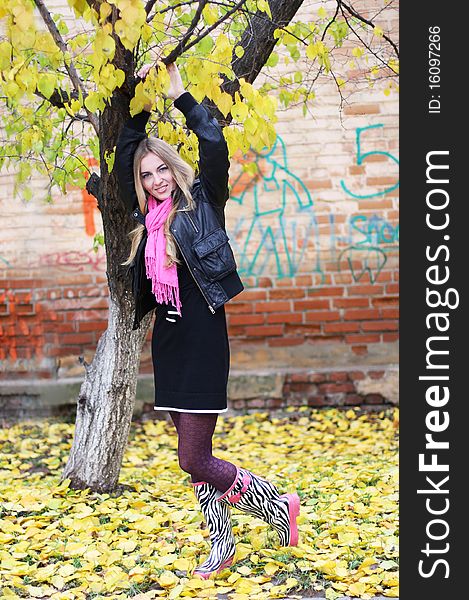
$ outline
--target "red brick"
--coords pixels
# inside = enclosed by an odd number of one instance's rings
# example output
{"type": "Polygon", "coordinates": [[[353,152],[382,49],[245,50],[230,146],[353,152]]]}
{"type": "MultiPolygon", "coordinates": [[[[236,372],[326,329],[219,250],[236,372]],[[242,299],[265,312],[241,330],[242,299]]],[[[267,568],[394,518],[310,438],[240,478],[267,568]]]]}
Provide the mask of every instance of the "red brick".
{"type": "Polygon", "coordinates": [[[375,322],[366,322],[362,323],[362,329],[365,331],[373,331],[394,330],[398,329],[398,321],[388,321],[380,320],[375,322]]]}
{"type": "Polygon", "coordinates": [[[369,298],[357,297],[359,298],[338,298],[332,300],[333,307],[338,308],[363,307],[369,307],[369,298]]]}
{"type": "Polygon", "coordinates": [[[389,281],[392,281],[392,276],[394,274],[390,271],[386,271],[382,270],[376,279],[377,282],[381,283],[389,281]]]}
{"type": "Polygon", "coordinates": [[[287,313],[271,313],[266,315],[266,324],[277,323],[302,323],[303,319],[303,313],[298,313],[289,312],[287,313]]]}
{"type": "Polygon", "coordinates": [[[352,104],[348,106],[345,106],[344,110],[344,114],[349,115],[359,115],[376,114],[380,113],[380,105],[376,103],[372,104],[352,104]]]}
{"type": "Polygon", "coordinates": [[[290,324],[286,323],[285,326],[285,334],[294,335],[298,335],[308,336],[320,333],[321,329],[321,324],[290,324]]]}
{"type": "Polygon", "coordinates": [[[293,278],[289,277],[286,277],[282,278],[278,278],[276,281],[276,286],[277,288],[282,287],[294,287],[295,284],[293,278]]]}
{"type": "Polygon", "coordinates": [[[77,356],[78,358],[79,348],[76,346],[52,345],[52,347],[48,350],[47,355],[52,358],[54,357],[69,356],[77,356]]]}
{"type": "Polygon", "coordinates": [[[319,392],[327,394],[333,393],[348,392],[355,392],[355,386],[351,383],[323,383],[319,385],[319,392]]]}
{"type": "Polygon", "coordinates": [[[343,336],[339,335],[334,335],[325,333],[320,335],[314,335],[308,336],[307,342],[314,345],[323,343],[325,344],[338,343],[343,343],[343,336]]]}
{"type": "Polygon", "coordinates": [[[328,380],[331,381],[346,381],[350,378],[349,377],[347,372],[344,372],[340,371],[342,372],[330,372],[328,375],[328,380]]]}
{"type": "Polygon", "coordinates": [[[57,323],[54,327],[54,332],[59,333],[72,333],[76,332],[76,329],[74,323],[57,323]]]}
{"type": "Polygon", "coordinates": [[[230,314],[234,313],[238,314],[241,313],[245,314],[254,312],[253,311],[253,304],[251,303],[238,303],[232,302],[227,305],[227,313],[230,314]]]}
{"type": "Polygon", "coordinates": [[[386,294],[395,294],[399,293],[399,285],[398,283],[395,283],[391,284],[387,284],[386,287],[386,294]]]}
{"type": "Polygon", "coordinates": [[[372,370],[368,371],[368,376],[372,379],[382,379],[384,375],[384,371],[383,370],[373,371],[375,370],[372,370]]]}
{"type": "Polygon", "coordinates": [[[399,297],[397,296],[382,296],[384,297],[372,298],[371,301],[372,305],[378,307],[398,306],[399,304],[399,297]]]}
{"type": "Polygon", "coordinates": [[[308,397],[307,401],[308,405],[309,406],[318,407],[322,407],[327,405],[327,403],[326,398],[322,395],[316,395],[314,396],[308,397]]]}
{"type": "Polygon", "coordinates": [[[80,321],[77,323],[78,331],[83,332],[91,331],[102,332],[107,329],[107,320],[103,320],[101,321],[80,321]]]}
{"type": "Polygon", "coordinates": [[[344,318],[346,321],[351,320],[360,320],[377,319],[381,317],[379,310],[367,309],[369,310],[348,310],[344,311],[344,318]]]}
{"type": "MultiPolygon", "coordinates": [[[[273,287],[273,284],[272,279],[265,277],[259,277],[257,280],[257,286],[255,287],[260,287],[269,288],[273,287]]],[[[282,285],[278,282],[282,280],[278,280],[276,285],[282,285]]]]}
{"type": "Polygon", "coordinates": [[[229,324],[233,326],[236,325],[248,325],[263,324],[265,320],[265,315],[249,314],[240,314],[238,315],[229,315],[228,320],[229,324]]]}
{"type": "Polygon", "coordinates": [[[387,199],[381,198],[377,200],[376,199],[364,200],[359,200],[358,204],[358,208],[359,212],[368,210],[377,211],[382,211],[386,209],[390,209],[393,208],[393,204],[390,198],[387,199]]]}
{"type": "Polygon", "coordinates": [[[390,176],[369,176],[366,180],[367,185],[374,186],[385,186],[392,187],[396,182],[396,177],[390,176]]]}
{"type": "Polygon", "coordinates": [[[310,373],[308,376],[308,381],[315,383],[321,383],[327,381],[328,374],[324,372],[319,372],[317,373],[310,373]]]}
{"type": "Polygon", "coordinates": [[[270,326],[264,325],[266,326],[256,326],[246,327],[246,335],[249,337],[264,337],[282,335],[284,330],[283,326],[279,325],[268,325],[270,326]]]}
{"type": "Polygon", "coordinates": [[[334,273],[333,277],[334,279],[334,283],[339,284],[351,284],[354,280],[354,279],[351,273],[347,273],[342,271],[343,272],[338,273],[334,273]]]}
{"type": "Polygon", "coordinates": [[[399,309],[397,308],[382,308],[381,311],[382,318],[387,319],[398,319],[399,317],[399,309]]]}
{"type": "Polygon", "coordinates": [[[271,398],[265,400],[265,406],[269,408],[280,408],[284,406],[285,405],[285,401],[283,399],[279,398],[271,398]]]}
{"type": "Polygon", "coordinates": [[[312,285],[312,279],[311,275],[296,275],[295,278],[295,285],[297,286],[304,287],[302,286],[307,287],[312,285]]]}
{"type": "Polygon", "coordinates": [[[352,352],[356,355],[361,356],[366,356],[368,353],[368,347],[365,345],[352,345],[351,348],[352,352]]]}
{"type": "Polygon", "coordinates": [[[304,383],[308,383],[310,382],[309,375],[307,372],[302,372],[298,373],[292,373],[286,374],[285,381],[287,382],[304,383]]]}
{"type": "Polygon", "coordinates": [[[345,287],[326,287],[322,288],[312,288],[308,289],[308,296],[335,296],[339,297],[344,295],[345,287]]]}
{"type": "Polygon", "coordinates": [[[357,285],[348,287],[348,292],[349,296],[360,295],[364,294],[373,296],[382,295],[384,291],[384,287],[380,285],[357,285]]]}
{"type": "Polygon", "coordinates": [[[301,288],[287,288],[283,289],[272,289],[269,293],[269,297],[271,300],[286,299],[301,298],[305,297],[305,290],[301,288]]]}
{"type": "Polygon", "coordinates": [[[385,342],[393,342],[398,340],[399,338],[399,333],[383,333],[382,336],[382,341],[385,342]]]}
{"type": "Polygon", "coordinates": [[[316,322],[321,323],[325,321],[338,321],[340,318],[340,311],[306,311],[305,314],[305,322],[316,322]]]}
{"type": "Polygon", "coordinates": [[[307,382],[303,381],[301,382],[292,382],[288,387],[288,391],[295,393],[301,392],[302,393],[306,394],[311,391],[316,391],[318,387],[314,384],[307,382]]]}
{"type": "Polygon", "coordinates": [[[302,182],[308,189],[313,190],[324,189],[333,187],[332,186],[332,181],[329,179],[320,179],[322,180],[316,179],[318,180],[303,180],[303,182],[302,182]]]}
{"type": "Polygon", "coordinates": [[[364,372],[362,371],[350,371],[348,372],[349,378],[353,381],[358,380],[362,380],[366,378],[366,376],[364,372]]]}
{"type": "Polygon", "coordinates": [[[245,327],[237,326],[230,326],[228,323],[228,333],[230,337],[243,337],[246,335],[246,331],[245,327]]]}
{"type": "Polygon", "coordinates": [[[359,331],[359,323],[351,322],[346,323],[325,323],[323,327],[325,332],[354,332],[359,331]]]}
{"type": "Polygon", "coordinates": [[[273,302],[259,302],[255,304],[255,313],[264,312],[283,312],[291,310],[291,302],[282,301],[284,302],[278,301],[273,302]]]}
{"type": "Polygon", "coordinates": [[[239,298],[242,302],[246,302],[254,300],[266,300],[268,292],[265,290],[243,290],[239,296],[239,298]]]}
{"type": "Polygon", "coordinates": [[[318,300],[298,300],[293,303],[294,309],[295,311],[299,311],[319,309],[329,309],[330,305],[330,300],[322,300],[316,299],[318,300]]]}

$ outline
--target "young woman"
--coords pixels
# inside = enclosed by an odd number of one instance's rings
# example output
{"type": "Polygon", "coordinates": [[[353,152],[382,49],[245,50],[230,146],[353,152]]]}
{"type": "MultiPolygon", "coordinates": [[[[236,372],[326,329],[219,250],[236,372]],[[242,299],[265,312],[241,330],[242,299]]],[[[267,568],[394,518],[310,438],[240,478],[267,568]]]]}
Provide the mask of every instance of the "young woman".
{"type": "MultiPolygon", "coordinates": [[[[138,225],[131,233],[131,251],[127,263],[133,271],[133,290],[136,308],[133,328],[137,329],[144,314],[157,307],[152,337],[152,356],[155,379],[155,410],[168,411],[178,433],[178,458],[181,469],[190,474],[195,494],[200,504],[210,533],[211,551],[207,560],[195,569],[194,574],[206,579],[229,565],[234,561],[235,546],[230,517],[231,506],[263,519],[277,530],[282,546],[296,545],[298,541],[296,519],[299,513],[298,494],[281,494],[271,483],[212,454],[212,438],[219,413],[227,411],[227,384],[230,358],[224,304],[243,290],[225,228],[224,208],[228,197],[228,178],[229,164],[227,146],[219,124],[184,88],[178,69],[174,63],[167,66],[170,82],[168,96],[185,116],[187,126],[197,135],[199,146],[198,177],[170,145],[159,139],[146,137],[145,129],[150,113],[145,111],[131,118],[122,129],[116,149],[116,168],[122,199],[138,225]]],[[[148,64],[137,74],[143,78],[149,72],[148,64]]]]}

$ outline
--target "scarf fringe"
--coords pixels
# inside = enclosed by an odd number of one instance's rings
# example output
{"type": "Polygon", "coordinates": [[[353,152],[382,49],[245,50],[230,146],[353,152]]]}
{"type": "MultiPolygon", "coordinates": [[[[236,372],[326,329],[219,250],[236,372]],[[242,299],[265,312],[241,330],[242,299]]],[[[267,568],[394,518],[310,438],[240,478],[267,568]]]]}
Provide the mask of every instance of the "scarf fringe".
{"type": "Polygon", "coordinates": [[[152,292],[155,296],[157,303],[162,304],[170,304],[174,306],[181,317],[181,307],[182,305],[179,296],[179,288],[176,286],[158,281],[156,271],[154,268],[156,261],[154,257],[146,257],[145,260],[147,271],[147,278],[152,280],[152,292]],[[148,275],[149,272],[153,275],[148,275]]]}

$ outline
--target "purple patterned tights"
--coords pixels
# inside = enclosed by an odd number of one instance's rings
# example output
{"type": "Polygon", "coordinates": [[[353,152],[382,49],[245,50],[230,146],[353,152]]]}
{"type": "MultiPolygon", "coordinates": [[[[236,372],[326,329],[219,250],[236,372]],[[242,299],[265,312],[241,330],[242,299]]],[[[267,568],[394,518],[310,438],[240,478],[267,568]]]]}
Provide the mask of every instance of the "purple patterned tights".
{"type": "Polygon", "coordinates": [[[222,492],[226,491],[234,482],[237,472],[236,467],[231,463],[214,457],[212,453],[212,438],[218,417],[216,413],[210,414],[180,413],[171,411],[170,415],[178,434],[178,454],[179,464],[182,470],[190,474],[193,483],[203,481],[209,483],[222,492]]]}

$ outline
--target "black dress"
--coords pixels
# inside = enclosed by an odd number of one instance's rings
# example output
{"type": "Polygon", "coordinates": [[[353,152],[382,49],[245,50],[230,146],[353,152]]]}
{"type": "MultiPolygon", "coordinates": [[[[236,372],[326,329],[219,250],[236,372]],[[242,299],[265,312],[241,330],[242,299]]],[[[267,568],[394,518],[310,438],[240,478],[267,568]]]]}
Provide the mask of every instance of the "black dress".
{"type": "Polygon", "coordinates": [[[229,370],[230,353],[224,305],[217,309],[215,315],[211,313],[204,298],[183,260],[177,269],[180,297],[182,305],[180,317],[173,306],[164,304],[157,305],[152,338],[152,357],[155,380],[155,410],[165,410],[195,413],[219,413],[227,411],[227,385],[229,370]]]}

